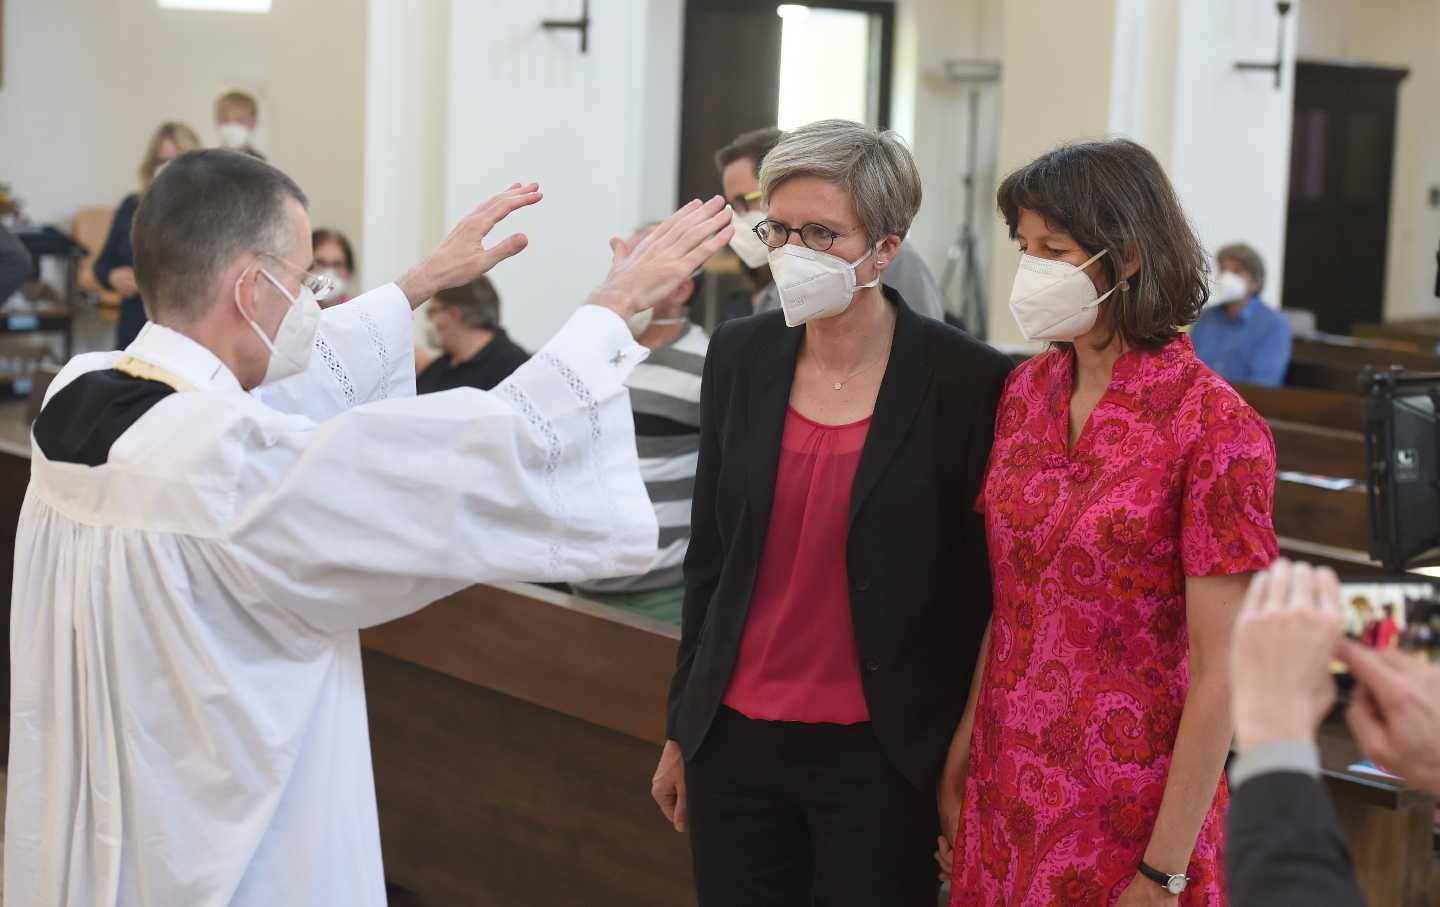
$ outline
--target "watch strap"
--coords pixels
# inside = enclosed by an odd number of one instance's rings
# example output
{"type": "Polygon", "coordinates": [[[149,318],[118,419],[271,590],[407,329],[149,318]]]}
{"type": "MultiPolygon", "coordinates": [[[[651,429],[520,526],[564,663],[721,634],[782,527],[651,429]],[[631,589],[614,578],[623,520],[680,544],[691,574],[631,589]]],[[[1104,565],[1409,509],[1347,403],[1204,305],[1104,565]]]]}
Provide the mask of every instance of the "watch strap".
{"type": "Polygon", "coordinates": [[[1173,876],[1162,872],[1150,866],[1142,860],[1139,865],[1139,872],[1144,876],[1168,891],[1170,890],[1170,881],[1173,876]]]}

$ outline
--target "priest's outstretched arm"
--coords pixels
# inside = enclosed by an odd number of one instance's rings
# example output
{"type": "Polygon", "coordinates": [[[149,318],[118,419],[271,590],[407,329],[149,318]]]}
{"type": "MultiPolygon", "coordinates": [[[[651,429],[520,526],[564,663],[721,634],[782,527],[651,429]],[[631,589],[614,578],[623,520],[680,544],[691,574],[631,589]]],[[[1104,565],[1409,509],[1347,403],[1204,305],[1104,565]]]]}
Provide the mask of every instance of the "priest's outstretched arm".
{"type": "MultiPolygon", "coordinates": [[[[226,537],[242,571],[251,579],[260,606],[283,608],[319,634],[342,632],[394,619],[476,582],[576,580],[640,572],[654,555],[657,533],[654,515],[639,474],[631,412],[624,380],[646,354],[633,340],[622,315],[649,306],[728,240],[727,213],[714,203],[684,207],[632,249],[614,240],[615,262],[607,279],[549,344],[492,393],[465,388],[421,397],[399,394],[348,408],[326,421],[291,415],[288,430],[269,440],[256,438],[245,451],[239,501],[226,537]]],[[[381,323],[405,306],[392,297],[388,309],[377,305],[371,316],[381,323]]]]}

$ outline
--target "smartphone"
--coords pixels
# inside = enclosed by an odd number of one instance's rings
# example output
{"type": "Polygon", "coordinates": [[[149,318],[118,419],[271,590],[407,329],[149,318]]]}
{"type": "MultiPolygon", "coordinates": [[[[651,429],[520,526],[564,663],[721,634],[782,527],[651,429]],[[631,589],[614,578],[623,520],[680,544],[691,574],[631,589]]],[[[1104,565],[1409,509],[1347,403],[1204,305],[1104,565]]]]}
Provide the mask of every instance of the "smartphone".
{"type": "MultiPolygon", "coordinates": [[[[1341,597],[1348,614],[1347,637],[1373,649],[1422,653],[1433,662],[1440,662],[1440,581],[1413,575],[1400,577],[1342,577],[1340,587],[1341,597]]],[[[1341,681],[1342,688],[1350,688],[1348,667],[1337,661],[1331,668],[1341,681]]]]}

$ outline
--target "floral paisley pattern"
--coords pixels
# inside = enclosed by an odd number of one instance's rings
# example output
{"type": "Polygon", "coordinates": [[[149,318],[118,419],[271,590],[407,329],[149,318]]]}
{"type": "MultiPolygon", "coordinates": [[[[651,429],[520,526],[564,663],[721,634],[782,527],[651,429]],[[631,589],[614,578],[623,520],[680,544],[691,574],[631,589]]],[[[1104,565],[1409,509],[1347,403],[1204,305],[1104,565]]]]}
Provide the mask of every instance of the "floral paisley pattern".
{"type": "MultiPolygon", "coordinates": [[[[988,662],[980,689],[956,854],[952,907],[1015,907],[1113,904],[1136,873],[1159,809],[1189,682],[1184,592],[1185,576],[1225,575],[1262,569],[1279,553],[1271,519],[1275,474],[1274,446],[1267,426],[1236,392],[1195,358],[1189,337],[1180,337],[1159,351],[1126,353],[1075,447],[1067,451],[1073,353],[1050,350],[1013,373],[1001,401],[991,462],[980,504],[986,517],[995,602],[988,662]]],[[[1184,907],[1223,907],[1222,832],[1228,793],[1222,780],[1193,852],[1184,907]]]]}

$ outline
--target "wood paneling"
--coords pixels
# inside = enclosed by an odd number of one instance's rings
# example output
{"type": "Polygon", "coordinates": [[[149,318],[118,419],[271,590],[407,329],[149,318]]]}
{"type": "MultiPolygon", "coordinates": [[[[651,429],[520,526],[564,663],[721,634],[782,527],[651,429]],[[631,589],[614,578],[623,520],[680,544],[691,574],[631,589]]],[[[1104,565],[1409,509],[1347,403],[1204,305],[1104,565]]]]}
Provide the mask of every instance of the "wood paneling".
{"type": "Polygon", "coordinates": [[[368,649],[418,663],[470,684],[482,686],[554,711],[660,745],[664,740],[664,710],[679,637],[678,628],[533,585],[472,586],[407,618],[364,631],[361,643],[368,649]]]}
{"type": "Polygon", "coordinates": [[[8,746],[10,687],[9,633],[10,613],[8,590],[12,589],[16,534],[19,515],[30,474],[30,460],[0,451],[0,550],[6,554],[0,557],[0,582],[4,583],[7,604],[3,624],[0,628],[0,658],[3,662],[3,668],[0,672],[0,701],[4,706],[6,720],[0,722],[0,765],[8,761],[8,746]]]}
{"type": "Polygon", "coordinates": [[[1300,423],[1274,419],[1269,424],[1277,449],[1277,461],[1279,470],[1296,471],[1325,476],[1362,480],[1364,476],[1364,436],[1362,432],[1319,427],[1300,423]]]}
{"type": "MultiPolygon", "coordinates": [[[[395,657],[367,650],[364,660],[375,775],[386,876],[427,907],[595,907],[601,905],[664,907],[692,904],[687,838],[671,830],[649,797],[649,781],[660,749],[652,743],[558,713],[395,657]]],[[[556,681],[580,684],[580,679],[562,674],[556,681]]]]}
{"type": "Polygon", "coordinates": [[[1363,431],[1365,414],[1365,399],[1354,391],[1344,392],[1286,387],[1273,388],[1237,384],[1236,389],[1266,420],[1281,420],[1338,429],[1363,431]]]}
{"type": "Polygon", "coordinates": [[[1368,550],[1368,498],[1362,487],[1339,492],[1282,480],[1277,483],[1274,517],[1276,530],[1279,535],[1303,539],[1325,545],[1363,552],[1368,550]]]}
{"type": "Polygon", "coordinates": [[[678,629],[537,586],[475,586],[399,621],[363,632],[366,684],[386,876],[427,905],[459,904],[501,907],[557,907],[606,904],[667,907],[692,903],[687,839],[672,830],[649,797],[649,783],[664,737],[664,705],[678,642],[678,629]]]}
{"type": "Polygon", "coordinates": [[[1440,866],[1433,851],[1435,799],[1405,787],[1403,783],[1348,771],[1348,767],[1364,758],[1341,720],[1331,720],[1321,729],[1319,737],[1325,779],[1350,846],[1358,880],[1370,907],[1437,907],[1440,903],[1440,866]]]}

